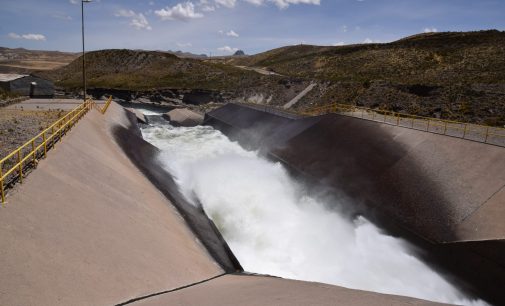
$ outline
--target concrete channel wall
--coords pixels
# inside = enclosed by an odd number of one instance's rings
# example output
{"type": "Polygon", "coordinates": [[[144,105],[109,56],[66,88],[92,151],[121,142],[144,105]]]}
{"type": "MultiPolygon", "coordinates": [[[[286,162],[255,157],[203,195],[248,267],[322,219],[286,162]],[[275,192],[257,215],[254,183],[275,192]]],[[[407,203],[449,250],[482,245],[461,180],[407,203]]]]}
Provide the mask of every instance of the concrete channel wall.
{"type": "Polygon", "coordinates": [[[291,170],[321,189],[330,192],[339,203],[345,205],[350,214],[363,214],[375,220],[387,228],[399,228],[400,233],[443,259],[444,265],[475,284],[499,301],[505,304],[505,294],[488,283],[505,283],[505,197],[505,148],[501,147],[334,114],[296,119],[261,111],[247,106],[229,104],[206,115],[205,124],[212,125],[249,148],[259,150],[271,158],[283,163],[291,170]],[[482,278],[475,276],[474,270],[485,271],[482,278]]]}
{"type": "Polygon", "coordinates": [[[8,194],[6,207],[0,208],[0,305],[247,305],[293,305],[297,304],[328,305],[369,305],[373,302],[385,305],[437,305],[426,301],[390,295],[379,294],[314,283],[292,281],[264,276],[254,276],[242,273],[240,267],[212,227],[212,223],[196,208],[185,202],[178,192],[169,173],[156,164],[157,150],[141,139],[139,130],[134,125],[136,118],[113,102],[105,116],[94,109],[83,118],[25,180],[8,194]]]}

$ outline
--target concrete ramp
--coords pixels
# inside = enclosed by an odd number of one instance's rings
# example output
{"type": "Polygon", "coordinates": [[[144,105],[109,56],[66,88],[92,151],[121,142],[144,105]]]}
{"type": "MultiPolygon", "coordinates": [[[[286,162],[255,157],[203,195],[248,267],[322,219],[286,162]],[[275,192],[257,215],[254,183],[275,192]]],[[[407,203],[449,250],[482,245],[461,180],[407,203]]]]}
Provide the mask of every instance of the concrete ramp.
{"type": "Polygon", "coordinates": [[[146,306],[173,305],[198,306],[204,305],[209,306],[253,306],[272,305],[281,306],[304,305],[326,305],[330,306],[339,305],[353,306],[362,305],[388,305],[392,306],[409,305],[442,305],[421,300],[391,295],[385,295],[358,290],[354,290],[322,284],[280,279],[272,277],[248,275],[226,275],[205,283],[160,295],[134,303],[131,305],[146,306]]]}
{"type": "Polygon", "coordinates": [[[189,284],[221,274],[223,270],[196,238],[172,204],[133,164],[114,141],[110,129],[116,125],[128,126],[130,123],[121,107],[112,103],[105,118],[95,110],[91,111],[48,156],[25,181],[9,194],[6,207],[0,210],[0,305],[113,305],[131,298],[189,284]]]}

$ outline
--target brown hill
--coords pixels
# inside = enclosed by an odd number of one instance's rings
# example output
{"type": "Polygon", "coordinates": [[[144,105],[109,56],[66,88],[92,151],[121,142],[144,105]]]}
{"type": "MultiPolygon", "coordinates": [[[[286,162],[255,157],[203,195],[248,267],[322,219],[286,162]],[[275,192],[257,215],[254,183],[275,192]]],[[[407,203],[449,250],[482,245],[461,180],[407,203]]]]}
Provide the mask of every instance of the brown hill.
{"type": "MultiPolygon", "coordinates": [[[[135,50],[104,50],[86,53],[86,68],[89,87],[96,87],[120,89],[143,90],[165,87],[170,88],[180,88],[222,90],[227,90],[242,86],[254,86],[262,79],[255,73],[241,70],[232,66],[216,63],[209,63],[200,60],[183,58],[164,52],[135,50]]],[[[55,84],[68,88],[82,88],[82,59],[78,58],[68,65],[52,71],[39,73],[57,82],[55,84]]]]}
{"type": "Polygon", "coordinates": [[[280,48],[252,56],[227,60],[228,64],[263,67],[281,74],[294,77],[317,80],[321,85],[300,103],[300,107],[338,102],[376,107],[415,114],[496,125],[505,125],[505,32],[488,31],[457,33],[433,33],[416,35],[386,44],[367,44],[332,47],[301,45],[280,48]]]}
{"type": "MultiPolygon", "coordinates": [[[[216,92],[223,97],[219,102],[246,100],[261,93],[260,101],[268,96],[277,101],[287,101],[296,95],[293,88],[298,88],[297,91],[303,90],[305,82],[298,82],[293,87],[291,79],[273,75],[264,75],[225,64],[206,61],[197,59],[181,58],[166,52],[134,50],[103,50],[86,53],[86,64],[88,88],[102,88],[137,91],[168,89],[202,90],[216,92]]],[[[75,91],[82,90],[82,59],[78,58],[68,65],[64,67],[50,71],[39,72],[38,75],[53,80],[57,86],[62,87],[66,90],[75,91]]]]}

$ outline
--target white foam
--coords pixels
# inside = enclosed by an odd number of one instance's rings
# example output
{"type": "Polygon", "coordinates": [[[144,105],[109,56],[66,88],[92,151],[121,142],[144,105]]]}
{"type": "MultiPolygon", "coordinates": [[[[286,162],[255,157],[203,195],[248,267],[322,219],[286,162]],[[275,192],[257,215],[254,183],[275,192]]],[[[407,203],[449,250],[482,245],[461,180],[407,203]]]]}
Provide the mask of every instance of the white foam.
{"type": "Polygon", "coordinates": [[[139,111],[145,115],[160,115],[164,113],[161,111],[156,111],[140,108],[134,108],[139,111]]]}
{"type": "Polygon", "coordinates": [[[385,235],[373,224],[362,216],[350,221],[335,211],[326,209],[325,205],[306,195],[303,190],[288,174],[281,164],[262,159],[254,152],[248,152],[219,132],[209,127],[175,128],[168,126],[149,127],[143,130],[144,138],[162,150],[161,160],[174,175],[184,195],[191,201],[199,199],[208,215],[212,218],[242,265],[247,271],[301,280],[322,282],[352,288],[414,297],[440,302],[469,305],[487,305],[483,301],[470,299],[441,276],[413,255],[408,244],[404,240],[385,235]]]}

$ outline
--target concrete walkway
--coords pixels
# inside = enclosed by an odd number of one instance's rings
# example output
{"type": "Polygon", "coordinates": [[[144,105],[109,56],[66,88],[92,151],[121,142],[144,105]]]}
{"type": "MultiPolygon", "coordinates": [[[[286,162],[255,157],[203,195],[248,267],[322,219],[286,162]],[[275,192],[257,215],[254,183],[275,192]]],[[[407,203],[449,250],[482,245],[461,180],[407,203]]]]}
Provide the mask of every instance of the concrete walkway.
{"type": "MultiPolygon", "coordinates": [[[[13,104],[9,106],[5,107],[5,109],[13,109],[36,110],[71,110],[75,108],[79,105],[83,103],[83,99],[30,99],[19,103],[13,104]]],[[[98,104],[104,104],[107,101],[99,100],[94,101],[98,104]]]]}
{"type": "Polygon", "coordinates": [[[7,197],[7,205],[0,210],[0,305],[114,305],[122,301],[147,294],[192,283],[221,274],[222,270],[207,253],[170,203],[136,168],[113,141],[109,129],[114,124],[126,124],[122,108],[112,103],[105,118],[93,109],[56,147],[31,175],[7,197]]]}

